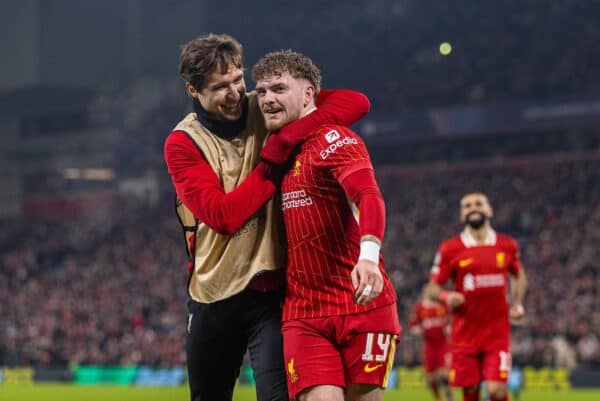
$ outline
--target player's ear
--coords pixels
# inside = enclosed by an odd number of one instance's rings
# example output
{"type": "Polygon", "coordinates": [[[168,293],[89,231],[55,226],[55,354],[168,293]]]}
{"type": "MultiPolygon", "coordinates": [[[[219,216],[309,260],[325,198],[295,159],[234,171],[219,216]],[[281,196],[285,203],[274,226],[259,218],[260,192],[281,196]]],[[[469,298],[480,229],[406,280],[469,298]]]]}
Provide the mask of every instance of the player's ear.
{"type": "Polygon", "coordinates": [[[190,83],[186,81],[185,84],[188,95],[194,98],[197,98],[198,94],[198,92],[194,86],[190,83]]]}
{"type": "Polygon", "coordinates": [[[304,88],[304,98],[303,107],[306,107],[314,101],[315,97],[315,89],[313,85],[307,84],[304,88]]]}

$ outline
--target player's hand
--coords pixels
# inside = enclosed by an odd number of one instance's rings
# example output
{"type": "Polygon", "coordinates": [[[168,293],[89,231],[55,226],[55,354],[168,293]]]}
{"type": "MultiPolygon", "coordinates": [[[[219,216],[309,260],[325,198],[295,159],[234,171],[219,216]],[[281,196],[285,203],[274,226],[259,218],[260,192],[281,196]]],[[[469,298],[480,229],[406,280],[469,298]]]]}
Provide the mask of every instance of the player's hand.
{"type": "Polygon", "coordinates": [[[352,284],[355,290],[354,298],[356,303],[360,305],[367,305],[381,293],[383,289],[383,277],[378,265],[369,260],[362,259],[358,261],[351,273],[352,284]]]}
{"type": "Polygon", "coordinates": [[[303,137],[296,135],[275,132],[270,134],[261,152],[261,157],[262,159],[274,164],[282,164],[286,162],[296,146],[302,141],[303,137]]]}
{"type": "Polygon", "coordinates": [[[465,301],[464,295],[459,292],[455,291],[449,291],[446,299],[446,303],[450,309],[453,309],[457,308],[462,305],[465,301]]]}
{"type": "Polygon", "coordinates": [[[509,310],[509,317],[511,321],[512,322],[517,324],[522,321],[523,321],[525,315],[525,311],[523,305],[519,303],[511,305],[511,306],[509,310]]]}

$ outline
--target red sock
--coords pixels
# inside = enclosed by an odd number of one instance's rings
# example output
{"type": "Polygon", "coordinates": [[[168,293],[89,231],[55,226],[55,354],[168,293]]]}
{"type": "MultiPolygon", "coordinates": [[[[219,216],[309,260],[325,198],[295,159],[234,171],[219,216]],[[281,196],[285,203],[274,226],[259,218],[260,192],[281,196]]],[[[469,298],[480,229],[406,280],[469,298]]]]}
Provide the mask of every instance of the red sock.
{"type": "Polygon", "coordinates": [[[464,389],[463,387],[463,401],[479,401],[480,397],[480,395],[479,388],[475,389],[464,389]]]}
{"type": "Polygon", "coordinates": [[[509,401],[509,398],[508,391],[505,396],[503,398],[499,399],[495,399],[491,397],[489,397],[489,401],[509,401]]]}

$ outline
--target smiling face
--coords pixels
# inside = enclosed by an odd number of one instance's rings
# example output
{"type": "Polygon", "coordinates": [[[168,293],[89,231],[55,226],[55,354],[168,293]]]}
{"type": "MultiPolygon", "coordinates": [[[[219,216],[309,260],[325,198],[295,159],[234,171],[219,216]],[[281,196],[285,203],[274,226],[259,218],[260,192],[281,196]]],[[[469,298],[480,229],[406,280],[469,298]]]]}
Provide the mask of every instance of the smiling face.
{"type": "Polygon", "coordinates": [[[256,90],[258,97],[258,103],[261,111],[264,117],[266,128],[270,131],[275,131],[306,114],[314,105],[314,96],[315,88],[308,80],[301,78],[294,78],[287,70],[281,73],[265,76],[257,81],[256,90]]]}
{"type": "Polygon", "coordinates": [[[493,217],[493,211],[486,196],[481,193],[471,193],[466,195],[461,199],[460,206],[460,213],[461,221],[466,225],[468,225],[476,229],[482,226],[493,217]]]}
{"type": "Polygon", "coordinates": [[[191,96],[198,100],[205,110],[221,119],[228,120],[237,120],[242,116],[245,91],[244,73],[242,69],[230,64],[227,70],[224,74],[220,68],[215,68],[207,77],[202,89],[198,90],[192,86],[189,82],[186,82],[186,89],[191,96]]]}

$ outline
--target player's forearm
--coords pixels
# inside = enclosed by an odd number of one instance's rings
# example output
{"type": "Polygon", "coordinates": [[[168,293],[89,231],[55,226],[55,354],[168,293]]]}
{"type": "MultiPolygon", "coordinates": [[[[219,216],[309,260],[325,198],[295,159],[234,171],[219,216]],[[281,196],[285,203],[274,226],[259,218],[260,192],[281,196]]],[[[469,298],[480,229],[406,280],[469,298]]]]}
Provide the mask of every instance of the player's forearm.
{"type": "Polygon", "coordinates": [[[244,181],[241,185],[230,192],[226,193],[220,181],[206,160],[188,139],[179,135],[174,135],[167,140],[165,147],[165,159],[175,188],[178,195],[194,216],[214,230],[222,234],[233,234],[272,197],[276,190],[274,179],[276,175],[269,164],[261,162],[244,181]]]}
{"type": "Polygon", "coordinates": [[[366,95],[356,91],[345,89],[330,90],[322,89],[318,95],[316,103],[318,110],[310,114],[320,125],[327,124],[334,124],[346,126],[352,125],[358,121],[368,113],[370,109],[370,103],[366,95]]]}
{"type": "Polygon", "coordinates": [[[188,199],[190,204],[194,204],[198,218],[214,230],[222,234],[229,235],[233,234],[267,202],[278,189],[269,176],[267,163],[260,163],[239,187],[228,193],[222,192],[221,188],[212,188],[195,197],[191,196],[183,197],[188,199]]]}
{"type": "Polygon", "coordinates": [[[522,305],[526,291],[527,287],[527,279],[524,270],[521,268],[516,276],[513,277],[511,289],[511,293],[512,303],[515,304],[522,305]]]}
{"type": "Polygon", "coordinates": [[[361,237],[361,242],[367,240],[371,240],[381,246],[385,229],[385,204],[375,180],[374,174],[372,169],[361,169],[345,177],[340,184],[344,190],[347,196],[357,207],[359,216],[359,225],[361,237]]]}
{"type": "Polygon", "coordinates": [[[362,118],[369,111],[370,105],[369,100],[362,93],[349,90],[327,90],[323,89],[319,94],[317,101],[318,108],[311,113],[285,126],[278,132],[272,133],[279,136],[287,144],[292,148],[301,143],[307,134],[326,124],[348,126],[353,124],[362,118]]]}
{"type": "Polygon", "coordinates": [[[443,290],[441,286],[436,282],[432,281],[429,281],[424,290],[424,295],[431,300],[436,301],[441,301],[441,294],[443,290]]]}

